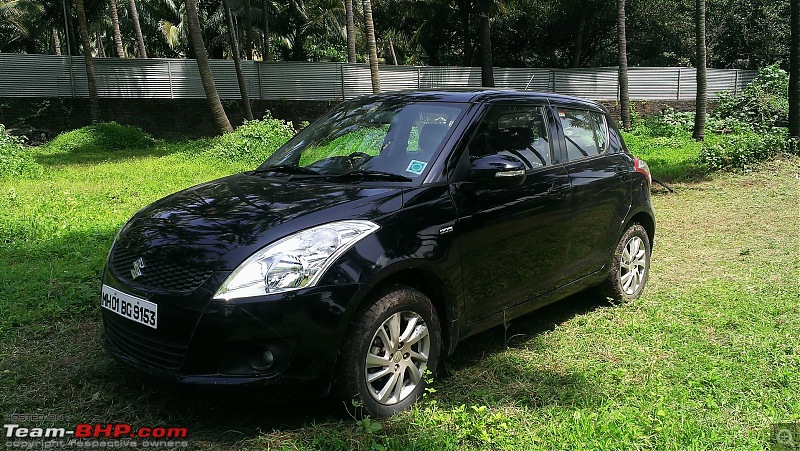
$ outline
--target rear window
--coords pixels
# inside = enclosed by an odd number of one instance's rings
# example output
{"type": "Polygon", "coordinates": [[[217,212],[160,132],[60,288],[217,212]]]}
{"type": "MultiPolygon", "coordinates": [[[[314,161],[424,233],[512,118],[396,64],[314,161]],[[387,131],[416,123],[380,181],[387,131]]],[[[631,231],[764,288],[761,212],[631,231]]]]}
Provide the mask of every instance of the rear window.
{"type": "Polygon", "coordinates": [[[605,153],[608,148],[609,136],[608,125],[604,114],[583,110],[560,108],[557,112],[561,123],[566,143],[568,160],[573,161],[598,155],[605,153]]]}

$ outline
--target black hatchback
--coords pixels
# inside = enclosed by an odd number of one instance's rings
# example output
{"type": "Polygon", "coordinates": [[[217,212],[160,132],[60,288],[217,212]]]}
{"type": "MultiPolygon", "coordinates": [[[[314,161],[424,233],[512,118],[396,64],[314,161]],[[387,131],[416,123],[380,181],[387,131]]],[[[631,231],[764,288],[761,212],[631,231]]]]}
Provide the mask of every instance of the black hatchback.
{"type": "Polygon", "coordinates": [[[115,357],[149,373],[190,384],[267,385],[286,393],[325,395],[331,390],[368,414],[380,418],[410,406],[424,391],[428,372],[434,372],[443,355],[452,353],[461,339],[592,286],[603,286],[610,297],[625,301],[639,297],[647,280],[655,225],[647,164],[631,155],[606,110],[594,102],[571,97],[524,92],[480,91],[395,93],[365,97],[341,103],[281,147],[257,169],[192,187],[146,206],[124,225],[114,243],[103,275],[101,303],[107,348],[115,357]]]}

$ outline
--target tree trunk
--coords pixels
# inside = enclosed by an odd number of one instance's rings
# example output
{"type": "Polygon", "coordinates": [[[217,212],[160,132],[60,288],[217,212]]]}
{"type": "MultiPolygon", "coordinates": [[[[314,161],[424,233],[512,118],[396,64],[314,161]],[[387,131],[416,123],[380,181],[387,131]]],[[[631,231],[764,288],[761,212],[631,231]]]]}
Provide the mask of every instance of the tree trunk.
{"type": "Polygon", "coordinates": [[[215,122],[220,133],[225,133],[233,131],[233,129],[222,106],[218,93],[215,86],[202,36],[202,31],[200,25],[197,9],[197,0],[186,0],[186,12],[189,29],[189,36],[195,56],[202,82],[211,111],[215,122]]]}
{"type": "Polygon", "coordinates": [[[119,58],[124,58],[124,50],[122,42],[121,33],[119,24],[118,9],[118,4],[117,0],[110,0],[110,10],[112,22],[113,34],[115,45],[116,53],[119,58]]]}
{"type": "Polygon", "coordinates": [[[471,1],[472,0],[461,0],[459,4],[460,5],[461,25],[461,29],[463,49],[463,66],[468,67],[472,65],[473,53],[473,47],[470,32],[471,1]]]}
{"type": "Polygon", "coordinates": [[[229,0],[223,0],[223,5],[225,13],[231,41],[231,45],[234,63],[241,96],[241,104],[247,120],[253,120],[253,115],[251,107],[246,83],[242,72],[239,51],[239,45],[230,7],[229,0]]]}
{"type": "Polygon", "coordinates": [[[249,60],[253,60],[253,45],[254,37],[252,19],[252,15],[251,0],[244,0],[244,16],[245,38],[244,49],[246,58],[249,60]]]}
{"type": "Polygon", "coordinates": [[[54,54],[59,56],[62,55],[60,38],[59,37],[58,30],[54,28],[52,30],[52,34],[54,50],[54,54]]]}
{"type": "Polygon", "coordinates": [[[790,62],[789,99],[789,135],[800,140],[800,0],[791,0],[791,17],[790,21],[791,25],[790,62]]]}
{"type": "Polygon", "coordinates": [[[374,24],[372,14],[371,0],[363,0],[364,18],[367,37],[371,78],[373,93],[377,94],[381,92],[377,55],[377,49],[374,24]]]}
{"type": "Polygon", "coordinates": [[[390,54],[392,58],[392,64],[394,65],[398,65],[398,61],[393,43],[393,39],[389,37],[388,42],[388,43],[390,54]]]}
{"type": "Polygon", "coordinates": [[[487,0],[484,0],[480,2],[486,6],[482,8],[480,19],[480,44],[481,66],[481,83],[483,87],[495,87],[493,75],[493,62],[491,45],[490,28],[487,0]]]}
{"type": "Polygon", "coordinates": [[[78,19],[79,30],[86,68],[88,90],[89,92],[90,115],[92,123],[95,124],[100,122],[99,104],[96,84],[96,80],[88,31],[88,25],[85,12],[84,0],[76,0],[76,7],[78,19]]]}
{"type": "Polygon", "coordinates": [[[101,36],[99,31],[97,31],[95,35],[95,40],[98,57],[106,57],[105,49],[102,40],[101,36]]]}
{"type": "Polygon", "coordinates": [[[353,0],[345,0],[346,24],[346,32],[348,55],[348,62],[352,63],[356,62],[355,33],[353,6],[353,0]]]}
{"type": "Polygon", "coordinates": [[[705,6],[705,0],[696,0],[695,28],[696,34],[696,57],[697,79],[696,104],[696,113],[693,134],[693,138],[697,141],[703,141],[705,128],[707,107],[707,88],[706,65],[705,6]]]}
{"type": "Polygon", "coordinates": [[[572,67],[580,67],[580,63],[582,51],[582,47],[589,6],[584,1],[578,4],[581,9],[579,22],[576,34],[575,45],[573,53],[572,67]]]}
{"type": "Polygon", "coordinates": [[[267,61],[271,60],[270,48],[269,13],[269,0],[264,0],[262,8],[263,20],[263,31],[262,54],[262,60],[267,61]]]}
{"type": "Polygon", "coordinates": [[[628,72],[627,56],[626,23],[625,0],[618,0],[618,36],[619,58],[619,72],[618,76],[619,82],[619,92],[621,116],[622,123],[625,130],[631,129],[631,120],[629,95],[628,72]]]}
{"type": "Polygon", "coordinates": [[[147,58],[147,54],[143,36],[139,19],[138,11],[136,5],[135,0],[129,0],[130,9],[130,13],[136,35],[138,45],[139,53],[139,58],[147,58]]]}

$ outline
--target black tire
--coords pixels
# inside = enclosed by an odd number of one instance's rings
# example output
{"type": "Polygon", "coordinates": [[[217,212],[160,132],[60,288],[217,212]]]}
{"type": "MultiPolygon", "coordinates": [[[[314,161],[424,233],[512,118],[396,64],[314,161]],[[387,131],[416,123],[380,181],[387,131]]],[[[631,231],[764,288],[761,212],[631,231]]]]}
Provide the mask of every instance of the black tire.
{"type": "Polygon", "coordinates": [[[619,302],[629,302],[639,298],[648,280],[651,254],[651,246],[648,234],[642,225],[634,223],[626,229],[615,248],[609,269],[607,279],[602,287],[605,295],[619,302]],[[642,263],[641,267],[637,262],[635,270],[630,269],[635,265],[630,265],[630,252],[626,253],[626,248],[638,239],[641,247],[639,248],[645,252],[639,259],[632,259],[642,263]],[[630,278],[634,280],[628,283],[630,278]]]}
{"type": "Polygon", "coordinates": [[[366,308],[357,314],[343,345],[337,368],[334,388],[350,412],[360,417],[366,415],[375,418],[384,418],[408,408],[423,395],[426,385],[426,370],[435,373],[440,354],[442,339],[439,319],[429,298],[417,289],[398,285],[380,295],[366,308]],[[392,335],[391,326],[394,321],[398,321],[400,333],[396,336],[402,339],[404,330],[415,332],[407,335],[408,341],[397,340],[401,346],[383,343],[392,335]],[[367,358],[369,354],[388,359],[379,361],[388,363],[368,367],[367,358]],[[382,387],[391,387],[384,392],[392,394],[390,398],[382,402],[379,398],[382,387]],[[426,362],[419,357],[426,346],[428,350],[426,362]],[[408,344],[417,337],[425,336],[425,329],[428,337],[408,344]],[[402,384],[390,385],[393,378],[397,381],[402,380],[402,384]],[[379,377],[370,383],[368,377],[379,377]],[[377,374],[386,372],[382,377],[377,374]]]}

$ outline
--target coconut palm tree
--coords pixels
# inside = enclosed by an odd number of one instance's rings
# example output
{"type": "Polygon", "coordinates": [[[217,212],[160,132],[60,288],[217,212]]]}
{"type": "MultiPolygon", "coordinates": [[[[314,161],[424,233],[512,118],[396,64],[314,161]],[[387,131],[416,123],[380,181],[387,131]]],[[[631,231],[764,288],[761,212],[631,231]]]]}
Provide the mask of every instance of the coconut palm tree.
{"type": "Polygon", "coordinates": [[[791,0],[791,15],[790,62],[789,101],[789,132],[792,137],[800,139],[800,0],[791,0]]]}
{"type": "Polygon", "coordinates": [[[246,83],[241,68],[239,46],[236,29],[234,26],[233,17],[230,7],[229,0],[223,0],[223,5],[228,25],[231,43],[232,55],[234,62],[241,98],[241,104],[247,120],[253,120],[253,115],[251,107],[246,83]]]}
{"type": "Polygon", "coordinates": [[[703,141],[706,120],[707,106],[707,87],[706,64],[706,46],[705,15],[706,9],[705,4],[705,0],[696,0],[695,7],[696,69],[697,70],[696,77],[697,84],[696,97],[696,112],[693,133],[693,138],[697,141],[703,141]]]}
{"type": "Polygon", "coordinates": [[[623,124],[623,128],[628,131],[631,127],[631,120],[629,94],[627,51],[626,26],[625,0],[618,0],[617,5],[618,35],[619,63],[619,70],[618,75],[621,118],[623,124]]]}
{"type": "Polygon", "coordinates": [[[485,87],[494,87],[493,68],[493,60],[492,56],[489,12],[491,4],[491,0],[479,0],[480,15],[479,32],[479,36],[481,63],[481,84],[485,87]]]}
{"type": "Polygon", "coordinates": [[[118,9],[118,5],[117,0],[110,0],[110,13],[112,22],[113,34],[116,52],[118,57],[123,58],[124,56],[124,52],[120,28],[119,22],[118,9]]]}
{"type": "Polygon", "coordinates": [[[191,45],[195,55],[202,82],[213,118],[220,133],[224,133],[231,132],[233,129],[222,106],[213,78],[210,68],[207,54],[202,35],[202,31],[197,10],[197,0],[186,0],[185,5],[191,45]]]}
{"type": "Polygon", "coordinates": [[[85,8],[83,0],[75,0],[78,20],[79,29],[86,68],[88,89],[89,93],[90,115],[92,123],[96,123],[100,122],[99,104],[96,83],[96,79],[92,57],[92,51],[89,39],[88,26],[85,8]]]}
{"type": "Polygon", "coordinates": [[[140,58],[147,58],[147,53],[146,48],[144,43],[144,39],[139,18],[138,10],[136,5],[135,0],[129,0],[130,12],[131,19],[133,23],[134,28],[138,45],[139,55],[140,58]]]}
{"type": "Polygon", "coordinates": [[[353,0],[345,0],[346,22],[345,26],[348,52],[348,62],[352,63],[356,63],[355,34],[353,6],[353,0]]]}
{"type": "Polygon", "coordinates": [[[245,36],[244,50],[246,59],[253,60],[253,46],[254,36],[252,19],[252,15],[251,0],[244,0],[244,25],[245,31],[244,38],[245,36]]]}
{"type": "Polygon", "coordinates": [[[364,13],[364,18],[369,56],[372,89],[374,94],[380,93],[381,89],[377,56],[377,48],[375,34],[375,29],[372,14],[371,0],[362,0],[364,13]]]}

